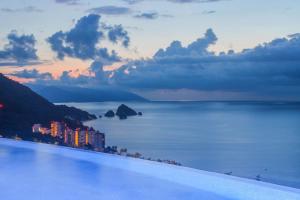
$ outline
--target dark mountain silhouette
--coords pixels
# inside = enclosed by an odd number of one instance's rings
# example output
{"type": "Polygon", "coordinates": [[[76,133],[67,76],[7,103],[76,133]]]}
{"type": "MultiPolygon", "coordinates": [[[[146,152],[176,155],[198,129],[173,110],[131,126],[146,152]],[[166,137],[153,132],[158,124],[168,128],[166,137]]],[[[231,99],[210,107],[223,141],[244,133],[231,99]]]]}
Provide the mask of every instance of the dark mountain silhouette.
{"type": "Polygon", "coordinates": [[[52,102],[91,102],[114,101],[145,101],[147,100],[133,93],[113,88],[106,88],[96,89],[76,87],[60,86],[45,86],[33,84],[27,85],[34,91],[42,96],[48,100],[52,102]]]}
{"type": "Polygon", "coordinates": [[[6,77],[0,73],[0,104],[3,106],[0,106],[0,134],[5,136],[10,135],[30,133],[33,123],[40,123],[45,126],[49,126],[50,121],[54,120],[59,121],[64,121],[71,127],[75,127],[82,126],[81,121],[88,120],[96,118],[97,117],[86,112],[73,107],[69,107],[62,105],[57,106],[51,103],[25,86],[6,77]]]}

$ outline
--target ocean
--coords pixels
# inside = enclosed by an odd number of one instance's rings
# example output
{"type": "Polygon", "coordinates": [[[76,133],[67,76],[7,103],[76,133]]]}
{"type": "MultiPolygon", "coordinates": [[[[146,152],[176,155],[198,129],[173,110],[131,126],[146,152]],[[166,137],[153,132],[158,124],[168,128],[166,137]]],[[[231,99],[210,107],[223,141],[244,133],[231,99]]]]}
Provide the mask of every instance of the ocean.
{"type": "MultiPolygon", "coordinates": [[[[120,120],[116,117],[111,119],[103,117],[84,123],[106,134],[106,144],[111,146],[115,145],[119,148],[127,148],[130,153],[139,152],[146,158],[175,160],[184,166],[221,173],[226,173],[236,176],[259,180],[293,187],[300,188],[300,103],[268,102],[126,102],[125,104],[137,111],[141,111],[144,115],[129,118],[125,120],[120,120]]],[[[122,102],[99,102],[95,103],[66,103],[66,105],[74,106],[94,114],[103,116],[106,111],[110,109],[115,111],[122,102]]]]}

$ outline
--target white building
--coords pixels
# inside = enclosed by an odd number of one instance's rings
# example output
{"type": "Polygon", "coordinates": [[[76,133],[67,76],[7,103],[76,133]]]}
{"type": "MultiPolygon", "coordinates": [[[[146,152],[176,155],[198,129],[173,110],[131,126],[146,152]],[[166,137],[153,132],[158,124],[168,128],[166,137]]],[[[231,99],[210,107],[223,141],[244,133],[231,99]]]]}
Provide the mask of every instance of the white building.
{"type": "Polygon", "coordinates": [[[32,132],[35,133],[40,133],[41,131],[39,130],[43,127],[42,126],[41,124],[34,124],[32,127],[32,132]]]}

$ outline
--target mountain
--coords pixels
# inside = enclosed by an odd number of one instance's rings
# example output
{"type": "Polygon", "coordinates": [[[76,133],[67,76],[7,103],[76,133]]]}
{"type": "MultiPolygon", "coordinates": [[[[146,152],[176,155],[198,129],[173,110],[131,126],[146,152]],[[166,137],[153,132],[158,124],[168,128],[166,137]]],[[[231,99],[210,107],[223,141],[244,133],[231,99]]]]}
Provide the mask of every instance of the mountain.
{"type": "Polygon", "coordinates": [[[21,134],[30,132],[31,128],[34,123],[39,123],[45,126],[49,126],[50,121],[54,120],[57,121],[64,121],[71,127],[75,127],[82,126],[81,121],[88,120],[97,118],[89,113],[73,107],[69,107],[62,105],[57,106],[47,100],[34,92],[29,88],[6,77],[0,73],[0,134],[6,136],[5,135],[12,135],[16,133],[21,134]]]}
{"type": "Polygon", "coordinates": [[[96,89],[66,86],[45,86],[33,84],[29,84],[28,87],[48,100],[52,102],[91,102],[114,101],[145,101],[147,100],[133,93],[113,88],[106,88],[96,89]]]}

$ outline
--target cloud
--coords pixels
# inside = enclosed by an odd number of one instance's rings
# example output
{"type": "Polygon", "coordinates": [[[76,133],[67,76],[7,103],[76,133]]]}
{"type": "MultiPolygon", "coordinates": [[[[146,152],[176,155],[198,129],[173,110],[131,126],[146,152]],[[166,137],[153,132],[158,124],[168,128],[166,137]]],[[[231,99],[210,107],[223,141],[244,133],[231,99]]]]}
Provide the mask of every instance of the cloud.
{"type": "Polygon", "coordinates": [[[91,86],[95,85],[95,76],[93,76],[81,74],[78,76],[72,76],[73,70],[65,71],[63,71],[61,75],[59,77],[55,78],[54,78],[52,74],[48,72],[43,73],[35,69],[30,70],[24,69],[24,70],[12,72],[13,73],[6,74],[8,75],[24,79],[29,79],[32,84],[43,85],[67,85],[86,86],[90,85],[91,86]]]}
{"type": "MultiPolygon", "coordinates": [[[[116,15],[114,16],[122,15],[126,15],[136,12],[138,13],[139,11],[134,11],[131,9],[127,7],[115,6],[101,6],[103,7],[92,8],[86,11],[88,13],[104,15],[116,15]]],[[[142,13],[141,13],[133,15],[134,18],[145,19],[155,19],[159,17],[173,17],[172,15],[162,14],[160,15],[159,13],[155,12],[144,12],[142,13]]],[[[133,0],[126,1],[126,0],[124,1],[130,4],[134,4],[143,1],[143,0],[133,0]]]]}
{"type": "Polygon", "coordinates": [[[92,59],[96,57],[98,52],[96,45],[102,36],[103,38],[103,33],[100,31],[98,31],[99,27],[99,23],[100,15],[90,15],[88,16],[82,17],[70,31],[66,32],[59,31],[48,38],[48,41],[51,45],[52,50],[56,51],[58,55],[58,58],[62,59],[66,56],[79,58],[82,59],[92,59]]]}
{"type": "Polygon", "coordinates": [[[57,85],[86,85],[91,82],[91,77],[86,75],[79,75],[78,77],[74,77],[70,75],[73,72],[71,71],[64,71],[61,75],[58,80],[54,80],[53,79],[52,84],[57,85]]]}
{"type": "Polygon", "coordinates": [[[8,44],[4,45],[4,46],[3,50],[0,50],[0,62],[3,67],[3,63],[7,63],[6,64],[10,63],[13,65],[23,66],[33,61],[37,61],[38,57],[36,53],[37,51],[35,48],[36,41],[34,36],[32,35],[18,35],[16,31],[13,31],[7,35],[8,44]]]}
{"type": "Polygon", "coordinates": [[[38,70],[34,69],[30,70],[25,69],[21,71],[16,71],[10,74],[8,75],[10,75],[21,78],[32,79],[36,79],[49,80],[53,79],[53,78],[52,74],[48,72],[42,73],[41,74],[38,70]]]}
{"type": "Polygon", "coordinates": [[[39,65],[44,63],[47,61],[39,61],[41,60],[33,61],[20,62],[12,61],[1,61],[1,58],[0,61],[0,67],[8,67],[6,66],[14,67],[21,67],[28,66],[39,65]]]}
{"type": "MultiPolygon", "coordinates": [[[[231,1],[229,0],[159,0],[162,1],[167,1],[173,3],[211,3],[225,1],[231,1]]],[[[121,0],[128,3],[129,4],[134,4],[139,3],[145,1],[143,0],[121,0]]]]}
{"type": "Polygon", "coordinates": [[[86,60],[90,59],[93,60],[98,60],[103,62],[110,63],[120,61],[120,58],[115,51],[109,51],[107,48],[99,47],[101,40],[105,39],[105,35],[108,34],[109,41],[116,43],[120,40],[126,48],[129,44],[130,39],[127,33],[121,25],[117,26],[110,26],[106,25],[100,26],[100,16],[95,14],[90,14],[79,19],[75,25],[76,26],[67,32],[59,31],[55,33],[50,37],[47,40],[50,44],[53,51],[57,53],[57,57],[60,59],[64,59],[65,56],[86,60]]]}
{"type": "Polygon", "coordinates": [[[148,19],[152,20],[158,18],[158,16],[159,16],[157,12],[149,12],[147,13],[143,13],[133,16],[136,18],[144,19],[148,19]]]}
{"type": "Polygon", "coordinates": [[[89,13],[105,15],[124,15],[129,14],[131,13],[131,9],[127,7],[113,6],[103,6],[101,7],[93,8],[86,11],[89,13]]]}
{"type": "Polygon", "coordinates": [[[70,5],[79,5],[80,3],[79,4],[80,0],[55,0],[56,3],[70,5]]]}
{"type": "Polygon", "coordinates": [[[178,56],[182,57],[183,56],[201,56],[213,54],[210,52],[208,52],[207,48],[211,45],[216,44],[214,43],[218,40],[215,34],[212,29],[208,29],[206,32],[204,37],[198,39],[190,44],[186,47],[182,47],[182,45],[180,41],[173,41],[170,45],[166,50],[161,49],[153,56],[156,58],[178,56]]]}
{"type": "Polygon", "coordinates": [[[142,0],[122,0],[125,2],[129,4],[134,4],[144,1],[142,0]]]}
{"type": "MultiPolygon", "coordinates": [[[[70,84],[83,86],[108,85],[121,87],[138,91],[170,91],[181,91],[181,94],[194,95],[200,94],[201,98],[205,95],[219,98],[229,95],[229,99],[233,98],[237,99],[241,97],[244,99],[257,97],[262,98],[266,96],[271,99],[283,98],[290,99],[300,99],[300,34],[295,34],[282,38],[278,38],[273,40],[239,52],[230,51],[217,54],[208,48],[217,42],[217,37],[212,29],[208,29],[204,35],[198,39],[185,46],[178,41],[172,42],[167,48],[158,50],[156,54],[150,59],[144,59],[131,61],[115,71],[111,72],[103,70],[104,63],[97,60],[92,63],[88,69],[87,75],[72,76],[70,71],[65,72],[58,78],[45,82],[49,84],[63,85],[70,84]]],[[[44,79],[37,79],[44,82],[44,79]]]]}
{"type": "Polygon", "coordinates": [[[203,11],[202,14],[207,15],[216,13],[217,12],[213,10],[209,10],[207,11],[203,11]]]}
{"type": "MultiPolygon", "coordinates": [[[[127,31],[123,27],[122,25],[109,25],[104,23],[100,23],[100,16],[95,14],[90,14],[78,20],[74,27],[67,32],[59,31],[55,33],[47,39],[53,51],[56,52],[58,58],[62,60],[66,57],[71,57],[83,60],[91,60],[93,61],[87,72],[88,74],[84,75],[80,75],[77,77],[71,76],[71,71],[66,71],[57,79],[53,79],[46,84],[52,84],[61,85],[66,84],[89,85],[103,84],[108,82],[110,72],[105,72],[102,66],[118,62],[122,60],[114,50],[111,51],[101,46],[101,42],[105,39],[113,43],[120,44],[127,48],[130,42],[130,38],[127,31]]],[[[37,78],[36,81],[40,83],[44,81],[37,78]]]]}
{"type": "Polygon", "coordinates": [[[98,61],[95,61],[90,65],[89,70],[90,72],[94,73],[94,77],[93,78],[94,82],[99,83],[103,85],[105,84],[105,85],[109,83],[109,77],[111,73],[112,72],[107,71],[104,71],[103,65],[104,64],[98,61]]]}
{"type": "Polygon", "coordinates": [[[208,50],[209,46],[215,44],[217,38],[212,29],[208,29],[204,36],[198,39],[185,47],[178,41],[173,42],[165,49],[161,49],[154,55],[152,59],[133,61],[123,66],[114,73],[113,80],[114,84],[127,87],[133,89],[151,90],[164,89],[176,90],[187,89],[200,91],[253,93],[261,95],[294,95],[299,93],[300,89],[300,34],[292,35],[286,38],[279,38],[272,41],[257,46],[251,49],[246,49],[241,52],[236,53],[232,51],[227,52],[223,52],[217,55],[215,53],[208,50]]]}
{"type": "Polygon", "coordinates": [[[66,86],[71,85],[76,86],[93,87],[106,86],[108,85],[110,81],[109,79],[111,72],[107,71],[104,70],[104,64],[100,61],[94,61],[90,66],[86,72],[85,74],[80,74],[76,76],[73,75],[78,73],[78,71],[76,70],[63,71],[61,75],[59,77],[55,78],[49,73],[41,73],[35,69],[33,70],[27,70],[19,71],[9,74],[10,75],[15,76],[20,78],[33,79],[32,83],[36,84],[45,85],[58,85],[66,86]]]}
{"type": "Polygon", "coordinates": [[[225,1],[229,1],[227,0],[168,0],[169,2],[178,3],[211,3],[225,1]]]}
{"type": "Polygon", "coordinates": [[[22,12],[30,13],[37,12],[43,12],[43,10],[35,7],[33,6],[28,6],[26,7],[17,9],[5,8],[1,8],[0,10],[3,12],[11,13],[22,12]]]}
{"type": "Polygon", "coordinates": [[[130,40],[129,35],[128,37],[128,32],[124,29],[122,25],[114,25],[116,26],[109,27],[108,37],[110,41],[114,43],[118,43],[118,41],[121,41],[123,46],[127,48],[129,46],[130,40]]]}

